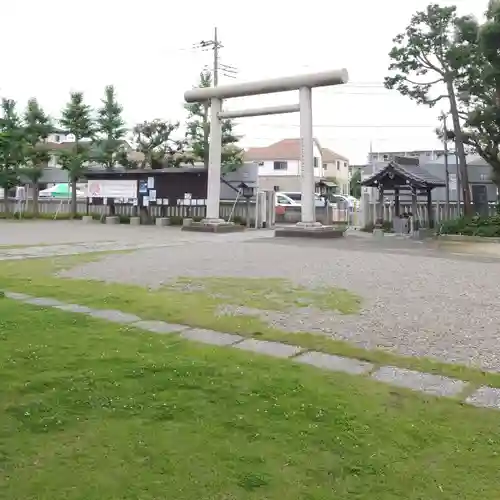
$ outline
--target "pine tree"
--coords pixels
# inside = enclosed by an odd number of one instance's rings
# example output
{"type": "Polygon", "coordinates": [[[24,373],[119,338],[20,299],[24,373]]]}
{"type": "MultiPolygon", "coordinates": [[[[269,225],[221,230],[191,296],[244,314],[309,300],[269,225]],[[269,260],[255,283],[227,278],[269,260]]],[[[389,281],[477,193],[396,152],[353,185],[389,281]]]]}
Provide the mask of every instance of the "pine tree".
{"type": "Polygon", "coordinates": [[[77,214],[77,207],[76,188],[78,179],[82,176],[84,166],[90,159],[90,155],[89,144],[82,143],[82,139],[89,139],[93,137],[95,129],[94,123],[91,116],[91,108],[84,101],[82,92],[71,92],[70,99],[63,111],[60,121],[62,127],[69,133],[75,136],[75,142],[72,148],[62,152],[59,157],[62,168],[68,171],[71,187],[71,211],[74,218],[77,214]]]}
{"type": "MultiPolygon", "coordinates": [[[[202,103],[196,103],[186,104],[185,108],[188,112],[188,120],[186,124],[186,141],[194,160],[203,161],[205,168],[208,168],[209,156],[210,128],[210,102],[204,102],[202,103]]],[[[234,121],[227,119],[222,121],[222,164],[225,170],[236,167],[242,164],[243,160],[243,150],[237,146],[240,138],[234,134],[234,121]]],[[[212,73],[206,70],[200,73],[200,79],[198,84],[198,88],[206,88],[212,86],[212,73]]]]}
{"type": "Polygon", "coordinates": [[[122,116],[123,108],[117,101],[114,86],[110,85],[105,88],[105,95],[102,101],[102,107],[97,110],[96,130],[97,136],[94,142],[95,149],[93,155],[94,160],[105,165],[106,169],[111,170],[119,160],[118,154],[122,149],[122,141],[126,134],[125,122],[122,116]]]}
{"type": "Polygon", "coordinates": [[[389,55],[391,60],[389,68],[390,75],[385,80],[386,87],[397,91],[421,104],[432,106],[445,99],[449,102],[461,175],[465,213],[470,215],[472,210],[464,143],[464,136],[461,125],[456,93],[456,83],[461,71],[457,66],[457,60],[461,60],[464,52],[463,47],[456,43],[456,28],[458,20],[455,6],[441,6],[437,4],[430,4],[425,9],[414,14],[405,30],[394,38],[394,46],[389,55]],[[444,86],[445,92],[439,91],[444,86]]]}
{"type": "Polygon", "coordinates": [[[1,105],[2,116],[0,118],[0,185],[4,191],[4,208],[5,212],[9,212],[9,206],[8,191],[17,184],[19,168],[25,163],[26,153],[26,141],[24,136],[24,132],[20,118],[16,110],[16,101],[3,98],[1,105]]]}
{"type": "Polygon", "coordinates": [[[24,115],[24,133],[27,145],[26,156],[27,161],[25,166],[20,169],[21,173],[29,179],[32,185],[33,193],[33,212],[35,216],[38,214],[38,204],[39,182],[43,174],[43,170],[48,163],[50,156],[46,143],[46,140],[53,129],[51,121],[39,104],[35,97],[28,101],[27,108],[24,115]]]}

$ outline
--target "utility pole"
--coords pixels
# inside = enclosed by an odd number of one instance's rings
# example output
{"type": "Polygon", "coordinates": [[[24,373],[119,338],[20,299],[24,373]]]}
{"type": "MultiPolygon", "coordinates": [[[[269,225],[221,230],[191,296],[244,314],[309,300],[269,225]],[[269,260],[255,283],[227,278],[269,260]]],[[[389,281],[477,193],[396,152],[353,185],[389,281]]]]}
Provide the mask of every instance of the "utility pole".
{"type": "MultiPolygon", "coordinates": [[[[212,72],[211,70],[213,86],[217,87],[219,83],[219,74],[222,73],[225,77],[236,78],[237,70],[234,66],[221,63],[220,58],[220,49],[224,47],[218,37],[218,30],[215,26],[213,34],[213,38],[210,40],[203,40],[192,47],[195,49],[201,49],[204,51],[213,51],[212,72]]],[[[209,118],[210,106],[210,101],[203,102],[203,114],[202,121],[203,125],[204,163],[205,168],[208,168],[209,164],[209,149],[210,123],[209,118]]]]}
{"type": "Polygon", "coordinates": [[[218,86],[220,73],[221,75],[231,78],[235,78],[238,71],[234,66],[222,63],[220,59],[220,49],[224,47],[218,37],[218,30],[215,26],[214,31],[213,39],[209,40],[203,40],[194,46],[195,49],[200,48],[203,50],[213,50],[213,61],[212,65],[213,83],[214,87],[218,86]]]}
{"type": "Polygon", "coordinates": [[[448,140],[447,117],[444,111],[441,116],[443,123],[443,145],[444,153],[445,175],[445,187],[446,191],[445,196],[445,212],[447,221],[450,217],[450,194],[449,179],[448,144],[448,140]]]}
{"type": "Polygon", "coordinates": [[[219,44],[217,27],[214,28],[213,51],[213,77],[214,87],[218,86],[219,66],[219,49],[221,45],[219,44]]]}

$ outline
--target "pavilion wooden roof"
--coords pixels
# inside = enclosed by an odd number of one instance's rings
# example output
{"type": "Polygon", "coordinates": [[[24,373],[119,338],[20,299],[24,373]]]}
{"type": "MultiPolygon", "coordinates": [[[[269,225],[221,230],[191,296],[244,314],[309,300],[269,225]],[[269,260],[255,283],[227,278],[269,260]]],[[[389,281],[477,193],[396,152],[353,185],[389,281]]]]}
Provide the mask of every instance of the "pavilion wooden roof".
{"type": "Polygon", "coordinates": [[[380,170],[362,181],[360,185],[371,187],[383,187],[389,189],[396,187],[412,187],[422,189],[432,189],[436,187],[446,187],[445,181],[435,176],[414,162],[404,162],[399,159],[396,161],[391,161],[380,170]]]}

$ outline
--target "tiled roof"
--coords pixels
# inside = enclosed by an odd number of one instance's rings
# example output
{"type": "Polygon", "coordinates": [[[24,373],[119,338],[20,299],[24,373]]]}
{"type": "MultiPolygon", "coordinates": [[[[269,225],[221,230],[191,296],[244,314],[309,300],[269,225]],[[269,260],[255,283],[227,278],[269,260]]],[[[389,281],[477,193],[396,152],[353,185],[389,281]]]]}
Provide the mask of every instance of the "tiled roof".
{"type": "Polygon", "coordinates": [[[327,148],[322,148],[321,150],[323,163],[327,163],[334,162],[334,161],[339,160],[348,162],[348,159],[345,157],[327,148]]]}
{"type": "Polygon", "coordinates": [[[365,179],[361,184],[367,186],[373,186],[377,185],[387,177],[391,172],[406,179],[412,184],[419,187],[445,187],[445,182],[418,165],[418,163],[414,163],[406,162],[402,163],[398,162],[389,162],[384,168],[365,179]]]}
{"type": "MultiPolygon", "coordinates": [[[[284,139],[266,147],[249,148],[244,155],[246,161],[292,160],[299,160],[301,155],[300,140],[299,138],[291,138],[289,139],[284,139]]],[[[315,144],[320,151],[325,151],[321,147],[318,140],[314,139],[315,144]]]]}

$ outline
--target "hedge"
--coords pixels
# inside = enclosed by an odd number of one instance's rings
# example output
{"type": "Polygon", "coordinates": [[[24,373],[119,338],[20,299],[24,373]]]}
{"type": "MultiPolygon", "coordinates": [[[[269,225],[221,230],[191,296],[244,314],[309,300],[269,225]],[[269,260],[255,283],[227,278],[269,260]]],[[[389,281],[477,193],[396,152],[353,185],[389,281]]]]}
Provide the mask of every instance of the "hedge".
{"type": "Polygon", "coordinates": [[[485,237],[500,237],[500,213],[492,216],[483,216],[477,215],[473,217],[463,217],[443,222],[439,229],[439,234],[474,236],[485,237]]]}

